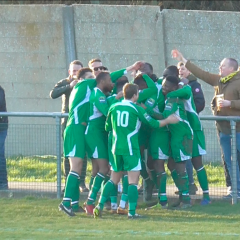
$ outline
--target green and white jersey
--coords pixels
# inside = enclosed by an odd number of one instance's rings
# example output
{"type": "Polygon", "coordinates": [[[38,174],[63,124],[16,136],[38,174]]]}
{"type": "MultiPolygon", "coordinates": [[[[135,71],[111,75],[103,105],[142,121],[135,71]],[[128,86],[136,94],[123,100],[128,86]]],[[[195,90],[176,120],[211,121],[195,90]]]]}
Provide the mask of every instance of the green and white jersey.
{"type": "MultiPolygon", "coordinates": [[[[142,76],[146,82],[147,86],[148,86],[147,88],[140,91],[139,92],[139,97],[137,101],[139,103],[144,103],[148,110],[153,110],[157,103],[157,98],[158,90],[155,83],[153,81],[148,75],[144,74],[142,76]]],[[[142,132],[148,132],[150,131],[149,126],[143,123],[140,130],[142,132]]],[[[140,136],[144,136],[145,139],[145,133],[140,136]]],[[[142,144],[141,142],[140,140],[140,144],[142,144]]]]}
{"type": "Polygon", "coordinates": [[[69,102],[69,115],[67,123],[67,127],[68,126],[72,124],[77,124],[86,123],[88,119],[89,115],[89,100],[91,92],[91,91],[96,85],[96,80],[94,79],[87,79],[89,80],[84,80],[76,84],[72,91],[70,95],[69,102]]]}
{"type": "Polygon", "coordinates": [[[89,101],[90,103],[90,112],[88,124],[88,127],[93,127],[98,129],[99,130],[104,130],[105,128],[105,122],[109,107],[106,96],[105,95],[98,87],[95,87],[91,93],[89,101]]]}
{"type": "Polygon", "coordinates": [[[187,117],[192,129],[195,130],[202,130],[202,125],[198,115],[196,111],[196,108],[194,102],[192,91],[190,86],[189,85],[185,85],[184,87],[175,91],[168,93],[167,97],[170,98],[175,98],[177,97],[184,100],[184,106],[187,113],[187,117]]]}
{"type": "Polygon", "coordinates": [[[179,118],[179,123],[175,124],[169,124],[168,127],[171,133],[171,134],[175,134],[177,135],[179,131],[186,132],[187,135],[193,135],[193,132],[189,122],[187,116],[184,105],[184,101],[182,99],[176,98],[167,98],[164,111],[163,114],[164,118],[166,118],[172,114],[175,113],[179,118]]]}
{"type": "Polygon", "coordinates": [[[156,81],[158,82],[155,82],[157,89],[157,97],[156,104],[153,110],[154,112],[158,113],[162,113],[164,109],[165,104],[164,103],[165,99],[163,94],[162,93],[162,82],[156,81]],[[162,102],[163,99],[163,106],[161,106],[162,102]]]}
{"type": "Polygon", "coordinates": [[[122,101],[112,105],[109,110],[106,123],[105,129],[108,131],[113,131],[112,146],[112,153],[116,155],[132,155],[135,153],[139,154],[138,132],[140,128],[142,122],[147,125],[151,126],[153,128],[159,128],[159,121],[155,120],[148,115],[142,107],[138,106],[132,102],[128,100],[122,100],[122,101]]]}

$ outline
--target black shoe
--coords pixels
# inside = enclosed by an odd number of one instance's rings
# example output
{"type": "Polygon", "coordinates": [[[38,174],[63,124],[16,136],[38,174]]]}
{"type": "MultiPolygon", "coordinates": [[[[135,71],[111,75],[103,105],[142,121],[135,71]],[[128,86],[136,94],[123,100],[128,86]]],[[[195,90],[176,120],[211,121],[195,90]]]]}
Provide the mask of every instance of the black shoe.
{"type": "Polygon", "coordinates": [[[145,199],[146,201],[150,201],[152,198],[153,191],[154,185],[154,184],[151,180],[148,185],[146,187],[146,195],[145,199]]]}
{"type": "Polygon", "coordinates": [[[85,183],[82,183],[79,187],[81,193],[85,192],[89,192],[89,190],[86,186],[85,183]]]}
{"type": "Polygon", "coordinates": [[[195,183],[191,184],[189,184],[189,195],[196,195],[196,193],[198,190],[198,189],[195,183]]]}
{"type": "Polygon", "coordinates": [[[59,211],[63,211],[65,213],[69,216],[71,217],[76,215],[75,214],[72,209],[73,208],[68,208],[63,205],[63,203],[60,203],[59,208],[58,206],[59,210],[59,211]]]}

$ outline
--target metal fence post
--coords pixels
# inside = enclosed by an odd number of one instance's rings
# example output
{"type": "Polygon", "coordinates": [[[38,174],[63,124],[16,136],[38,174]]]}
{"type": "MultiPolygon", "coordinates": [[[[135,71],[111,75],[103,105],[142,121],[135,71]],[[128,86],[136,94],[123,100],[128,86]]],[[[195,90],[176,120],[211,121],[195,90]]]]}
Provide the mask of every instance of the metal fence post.
{"type": "Polygon", "coordinates": [[[231,168],[233,179],[231,179],[232,181],[232,204],[236,204],[237,202],[237,171],[239,171],[239,169],[237,169],[237,158],[236,141],[236,122],[232,120],[230,122],[231,126],[231,130],[232,140],[231,148],[232,164],[232,170],[231,168]]]}
{"type": "Polygon", "coordinates": [[[60,199],[61,197],[61,165],[61,118],[57,116],[56,117],[56,147],[57,165],[57,198],[60,199]]]}

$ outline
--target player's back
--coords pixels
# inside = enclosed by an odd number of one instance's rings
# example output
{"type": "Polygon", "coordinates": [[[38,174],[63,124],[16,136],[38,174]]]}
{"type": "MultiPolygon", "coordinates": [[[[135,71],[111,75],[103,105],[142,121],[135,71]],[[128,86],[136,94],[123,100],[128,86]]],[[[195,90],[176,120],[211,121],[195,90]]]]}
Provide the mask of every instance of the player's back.
{"type": "Polygon", "coordinates": [[[111,120],[112,127],[113,131],[113,141],[112,152],[117,155],[132,155],[135,153],[139,153],[138,134],[139,129],[141,125],[139,118],[139,113],[138,106],[128,100],[123,100],[123,101],[115,104],[110,108],[111,120]]]}
{"type": "Polygon", "coordinates": [[[87,79],[89,80],[84,80],[78,83],[73,89],[70,96],[69,103],[69,116],[67,124],[67,126],[71,124],[77,124],[86,123],[88,119],[89,115],[89,99],[91,92],[91,91],[96,85],[96,80],[94,79],[87,79]]]}

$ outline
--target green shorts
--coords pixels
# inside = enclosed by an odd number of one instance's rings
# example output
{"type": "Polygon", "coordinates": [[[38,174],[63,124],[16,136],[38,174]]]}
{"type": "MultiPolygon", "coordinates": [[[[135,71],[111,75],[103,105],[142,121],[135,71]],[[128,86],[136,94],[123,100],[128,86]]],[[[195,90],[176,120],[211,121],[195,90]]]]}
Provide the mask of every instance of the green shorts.
{"type": "Polygon", "coordinates": [[[97,129],[92,127],[87,127],[85,133],[86,148],[87,152],[89,158],[100,159],[108,159],[108,134],[106,131],[97,129]]]}
{"type": "Polygon", "coordinates": [[[190,135],[182,135],[182,137],[179,133],[178,135],[171,135],[170,141],[170,145],[171,151],[170,155],[174,160],[174,162],[179,162],[191,159],[192,157],[192,141],[193,143],[192,136],[190,135]]]}
{"type": "Polygon", "coordinates": [[[206,150],[205,139],[204,132],[199,130],[200,131],[194,131],[193,142],[192,153],[192,157],[194,157],[201,156],[206,154],[206,150]]]}
{"type": "Polygon", "coordinates": [[[166,160],[169,158],[170,144],[170,134],[168,130],[164,131],[161,129],[156,129],[152,130],[150,138],[149,150],[149,154],[150,154],[153,160],[166,160]]]}
{"type": "Polygon", "coordinates": [[[111,165],[111,167],[114,172],[127,171],[140,171],[141,169],[141,162],[140,153],[136,154],[131,155],[133,156],[127,155],[113,155],[114,159],[114,160],[111,165]]]}
{"type": "Polygon", "coordinates": [[[85,131],[86,127],[80,124],[77,125],[73,124],[68,126],[67,126],[65,130],[64,131],[64,142],[63,146],[64,150],[64,156],[67,157],[76,157],[84,159],[85,155],[85,150],[86,152],[85,145],[85,131]]]}

